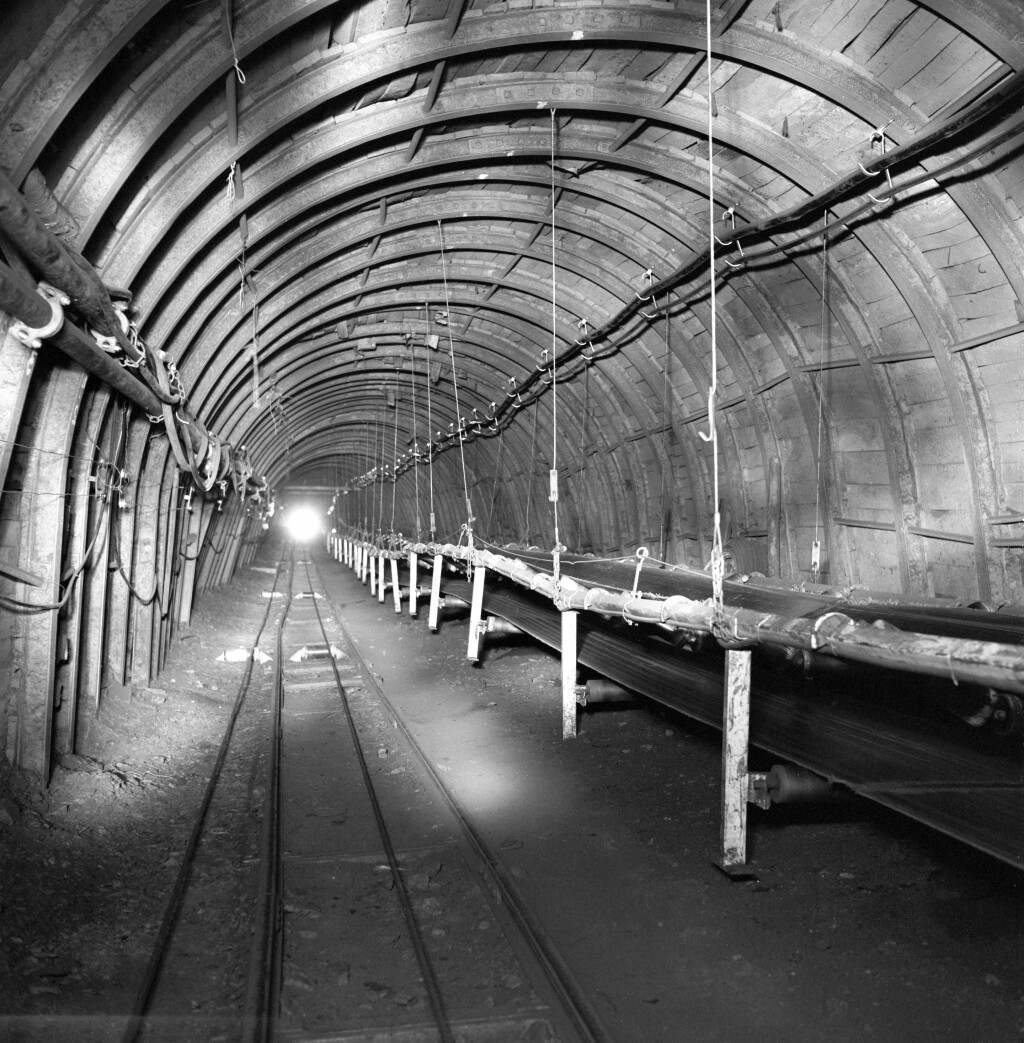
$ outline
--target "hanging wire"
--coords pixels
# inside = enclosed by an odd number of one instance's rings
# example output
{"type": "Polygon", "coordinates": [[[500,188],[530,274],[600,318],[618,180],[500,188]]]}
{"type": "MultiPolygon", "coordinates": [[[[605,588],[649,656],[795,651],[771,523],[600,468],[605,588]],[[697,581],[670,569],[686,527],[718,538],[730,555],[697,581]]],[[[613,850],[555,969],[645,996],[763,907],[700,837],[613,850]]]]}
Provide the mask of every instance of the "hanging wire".
{"type": "Polygon", "coordinates": [[[226,179],[226,200],[230,205],[235,201],[236,195],[236,177],[237,161],[232,160],[230,166],[226,179]]]}
{"type": "Polygon", "coordinates": [[[534,403],[534,418],[531,445],[531,453],[528,480],[528,494],[526,507],[524,543],[529,543],[530,529],[530,515],[532,499],[533,485],[535,474],[535,462],[537,427],[539,407],[534,403]]]}
{"type": "Polygon", "coordinates": [[[399,408],[398,401],[398,377],[396,373],[395,402],[395,418],[393,448],[394,470],[393,475],[392,498],[392,504],[390,532],[393,537],[395,531],[395,519],[398,473],[397,441],[398,435],[399,408]]]}
{"type": "Polygon", "coordinates": [[[818,375],[818,411],[814,540],[812,546],[811,570],[812,580],[817,583],[820,573],[820,499],[821,481],[822,439],[824,412],[824,364],[826,353],[830,354],[830,337],[831,329],[830,312],[828,304],[829,290],[828,245],[828,211],[824,210],[821,280],[822,309],[821,314],[821,338],[818,375]]]}
{"type": "Polygon", "coordinates": [[[259,411],[260,403],[259,367],[258,362],[259,343],[258,334],[259,306],[258,301],[254,299],[252,310],[252,382],[253,408],[259,411]]]}
{"type": "MultiPolygon", "coordinates": [[[[433,457],[431,433],[432,429],[432,418],[431,365],[428,354],[427,358],[426,375],[427,399],[427,451],[429,490],[429,526],[432,542],[436,541],[436,522],[434,496],[433,469],[433,457]]],[[[425,314],[429,320],[429,304],[425,304],[425,314]]]]}
{"type": "Polygon", "coordinates": [[[367,487],[366,531],[371,537],[373,533],[373,516],[376,505],[376,486],[373,480],[375,477],[372,472],[376,466],[376,445],[381,436],[381,416],[373,416],[373,458],[367,460],[366,473],[369,477],[367,487]]]}
{"type": "Polygon", "coordinates": [[[716,621],[720,621],[724,614],[724,553],[722,543],[719,480],[719,449],[715,418],[718,367],[717,354],[715,245],[714,223],[715,213],[713,159],[713,124],[715,107],[712,76],[711,25],[711,0],[706,0],[707,98],[708,174],[709,208],[709,261],[711,328],[711,380],[708,396],[709,433],[698,432],[701,439],[711,443],[713,470],[713,529],[711,561],[713,608],[716,621]]]}
{"type": "Polygon", "coordinates": [[[491,524],[496,500],[499,478],[501,471],[503,453],[504,433],[504,429],[502,429],[499,435],[497,460],[495,470],[491,501],[488,513],[487,524],[487,532],[490,537],[491,531],[491,524]]]}
{"type": "Polygon", "coordinates": [[[552,341],[551,345],[552,401],[552,465],[550,473],[550,485],[549,498],[553,508],[554,546],[552,551],[554,580],[558,583],[560,568],[560,553],[563,548],[560,543],[558,501],[559,497],[557,448],[558,444],[557,376],[557,327],[556,206],[555,152],[557,127],[556,118],[557,109],[551,108],[550,170],[551,174],[551,298],[552,306],[551,327],[552,341]]]}
{"type": "Polygon", "coordinates": [[[439,235],[442,271],[447,315],[447,326],[455,403],[456,421],[456,433],[459,440],[461,465],[467,518],[467,533],[469,546],[473,547],[473,520],[472,509],[468,486],[462,419],[459,398],[452,329],[452,318],[446,269],[444,238],[441,222],[439,218],[437,222],[439,235]]]}
{"type": "Polygon", "coordinates": [[[411,356],[411,387],[413,422],[413,458],[416,538],[419,542],[422,537],[421,512],[420,507],[418,425],[417,403],[416,396],[416,380],[415,347],[414,343],[411,339],[409,343],[411,356]]]}
{"type": "Polygon", "coordinates": [[[386,418],[381,414],[380,425],[381,429],[380,452],[378,470],[378,476],[380,484],[380,491],[377,517],[376,534],[379,540],[383,533],[384,497],[385,476],[386,472],[385,466],[386,418]]]}
{"type": "Polygon", "coordinates": [[[224,0],[224,6],[225,22],[231,46],[234,68],[240,85],[246,84],[246,78],[240,66],[236,46],[234,32],[232,5],[231,0],[224,0]]]}
{"type": "Polygon", "coordinates": [[[662,411],[667,428],[665,451],[666,461],[662,468],[660,536],[659,541],[660,553],[663,558],[667,556],[669,538],[669,534],[666,530],[666,498],[669,494],[670,482],[671,457],[672,403],[670,378],[672,355],[671,299],[670,295],[666,298],[665,319],[665,354],[662,411]]]}

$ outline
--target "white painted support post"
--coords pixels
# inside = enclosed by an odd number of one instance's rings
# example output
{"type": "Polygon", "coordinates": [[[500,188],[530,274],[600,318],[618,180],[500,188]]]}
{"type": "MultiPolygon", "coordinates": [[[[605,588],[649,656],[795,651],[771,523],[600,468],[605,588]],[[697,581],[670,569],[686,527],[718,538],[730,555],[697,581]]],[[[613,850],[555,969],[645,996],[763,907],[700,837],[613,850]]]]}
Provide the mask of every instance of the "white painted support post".
{"type": "Polygon", "coordinates": [[[561,671],[563,739],[575,738],[577,734],[577,705],[578,701],[577,680],[577,659],[578,645],[577,632],[578,612],[570,610],[561,611],[561,671]]]}
{"type": "Polygon", "coordinates": [[[370,592],[371,596],[376,595],[377,581],[377,560],[376,555],[368,553],[368,567],[370,592]]]}
{"type": "Polygon", "coordinates": [[[396,558],[392,557],[390,563],[390,569],[393,597],[396,614],[401,613],[401,592],[399,584],[399,580],[398,563],[396,558]]]}
{"type": "Polygon", "coordinates": [[[742,872],[746,865],[746,828],[749,781],[747,766],[750,712],[751,654],[750,650],[728,650],[726,658],[725,699],[723,716],[722,809],[721,832],[721,868],[728,873],[742,872]]]}
{"type": "Polygon", "coordinates": [[[428,623],[430,630],[436,632],[438,628],[438,618],[440,603],[440,589],[442,574],[442,555],[435,554],[433,560],[433,568],[428,623]]]}
{"type": "Polygon", "coordinates": [[[349,539],[347,537],[342,539],[342,559],[343,563],[347,568],[350,564],[349,554],[350,546],[349,539]]]}
{"type": "Polygon", "coordinates": [[[414,618],[417,613],[418,579],[418,553],[410,550],[408,559],[409,573],[409,615],[414,618]]]}
{"type": "Polygon", "coordinates": [[[377,591],[379,603],[384,603],[386,595],[385,581],[386,557],[382,551],[378,559],[378,576],[377,591]]]}
{"type": "Polygon", "coordinates": [[[468,639],[467,656],[470,661],[475,662],[479,660],[481,640],[482,607],[486,575],[486,566],[476,565],[474,569],[468,639]]]}

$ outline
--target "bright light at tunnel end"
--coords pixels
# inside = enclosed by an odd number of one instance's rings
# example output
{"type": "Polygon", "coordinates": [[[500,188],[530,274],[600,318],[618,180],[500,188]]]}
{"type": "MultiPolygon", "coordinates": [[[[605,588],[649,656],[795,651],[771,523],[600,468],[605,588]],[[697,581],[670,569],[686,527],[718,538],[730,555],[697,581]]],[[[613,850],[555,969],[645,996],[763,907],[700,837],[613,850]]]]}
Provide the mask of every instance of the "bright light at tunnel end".
{"type": "Polygon", "coordinates": [[[323,534],[323,522],[319,512],[312,507],[303,505],[288,509],[284,518],[285,527],[289,537],[294,543],[309,543],[323,534]]]}

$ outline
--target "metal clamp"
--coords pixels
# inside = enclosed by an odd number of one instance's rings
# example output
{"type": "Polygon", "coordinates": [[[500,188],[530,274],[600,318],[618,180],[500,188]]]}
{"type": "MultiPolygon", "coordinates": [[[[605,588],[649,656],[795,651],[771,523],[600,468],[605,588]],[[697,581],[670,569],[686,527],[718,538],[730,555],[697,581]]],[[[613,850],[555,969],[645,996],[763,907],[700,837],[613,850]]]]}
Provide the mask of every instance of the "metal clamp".
{"type": "Polygon", "coordinates": [[[649,550],[645,545],[637,549],[635,555],[637,561],[632,592],[634,596],[637,594],[640,575],[644,562],[649,555],[649,550]]]}
{"type": "Polygon", "coordinates": [[[33,328],[18,320],[11,325],[10,332],[27,347],[38,350],[42,345],[42,340],[54,336],[64,325],[64,308],[71,303],[70,297],[58,289],[45,282],[40,282],[37,287],[38,294],[51,306],[51,319],[41,327],[33,328]]]}

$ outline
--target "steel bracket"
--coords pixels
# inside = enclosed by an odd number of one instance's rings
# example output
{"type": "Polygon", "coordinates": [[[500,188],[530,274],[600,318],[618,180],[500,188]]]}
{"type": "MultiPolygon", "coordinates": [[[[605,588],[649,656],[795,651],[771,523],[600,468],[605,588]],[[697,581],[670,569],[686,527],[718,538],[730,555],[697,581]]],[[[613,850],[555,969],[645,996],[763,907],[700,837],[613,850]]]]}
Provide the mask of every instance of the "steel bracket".
{"type": "Polygon", "coordinates": [[[768,810],[773,805],[768,781],[769,773],[761,772],[747,772],[747,802],[755,805],[764,810],[768,810]]]}
{"type": "Polygon", "coordinates": [[[52,337],[64,326],[64,308],[71,303],[69,296],[46,282],[40,282],[37,287],[37,292],[51,306],[51,319],[41,327],[33,328],[17,319],[10,328],[11,334],[28,347],[37,350],[42,346],[42,340],[52,337]]]}

